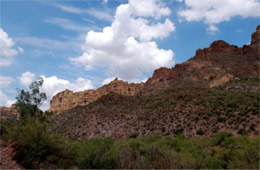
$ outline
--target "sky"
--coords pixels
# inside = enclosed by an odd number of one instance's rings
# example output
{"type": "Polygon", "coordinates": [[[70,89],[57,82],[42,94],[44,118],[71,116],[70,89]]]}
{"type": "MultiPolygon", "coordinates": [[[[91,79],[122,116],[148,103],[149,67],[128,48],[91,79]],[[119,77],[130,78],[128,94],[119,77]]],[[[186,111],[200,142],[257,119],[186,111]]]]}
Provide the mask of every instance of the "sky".
{"type": "Polygon", "coordinates": [[[112,81],[115,77],[130,82],[144,82],[152,75],[154,70],[161,67],[173,68],[175,64],[181,63],[194,56],[196,50],[200,48],[207,48],[214,40],[222,40],[240,47],[250,43],[252,33],[260,23],[260,0],[128,0],[0,0],[0,106],[9,106],[14,103],[17,93],[17,89],[27,89],[32,82],[42,77],[44,81],[41,90],[47,94],[48,98],[41,107],[44,111],[48,109],[50,100],[58,92],[69,89],[75,92],[90,89],[95,89],[112,81]]]}

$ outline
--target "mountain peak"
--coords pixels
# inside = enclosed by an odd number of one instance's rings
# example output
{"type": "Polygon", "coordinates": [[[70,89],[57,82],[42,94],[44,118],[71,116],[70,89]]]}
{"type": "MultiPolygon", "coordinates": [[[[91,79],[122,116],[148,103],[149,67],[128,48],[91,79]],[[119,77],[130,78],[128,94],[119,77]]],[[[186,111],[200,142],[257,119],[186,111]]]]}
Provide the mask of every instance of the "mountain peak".
{"type": "Polygon", "coordinates": [[[257,44],[259,47],[260,39],[260,25],[258,25],[256,29],[256,33],[255,31],[251,36],[251,45],[257,44]]]}

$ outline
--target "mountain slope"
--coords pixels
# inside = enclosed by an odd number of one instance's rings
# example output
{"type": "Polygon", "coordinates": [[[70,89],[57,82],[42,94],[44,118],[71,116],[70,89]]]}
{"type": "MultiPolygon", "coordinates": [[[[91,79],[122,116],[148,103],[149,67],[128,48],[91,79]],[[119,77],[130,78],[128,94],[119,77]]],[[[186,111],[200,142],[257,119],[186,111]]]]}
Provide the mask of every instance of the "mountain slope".
{"type": "Polygon", "coordinates": [[[260,28],[258,25],[256,33],[252,34],[252,40],[250,45],[246,45],[241,48],[227,44],[223,41],[217,41],[212,43],[209,48],[197,51],[195,56],[186,62],[178,65],[171,69],[161,68],[155,71],[153,75],[145,84],[142,90],[134,96],[125,96],[114,93],[109,93],[96,101],[88,105],[74,108],[54,117],[51,124],[51,129],[65,136],[79,140],[89,138],[94,138],[104,136],[111,136],[115,138],[120,138],[139,135],[147,135],[158,133],[165,135],[174,136],[181,133],[186,136],[210,136],[220,131],[228,131],[234,134],[240,134],[259,135],[259,91],[259,36],[260,28]]]}

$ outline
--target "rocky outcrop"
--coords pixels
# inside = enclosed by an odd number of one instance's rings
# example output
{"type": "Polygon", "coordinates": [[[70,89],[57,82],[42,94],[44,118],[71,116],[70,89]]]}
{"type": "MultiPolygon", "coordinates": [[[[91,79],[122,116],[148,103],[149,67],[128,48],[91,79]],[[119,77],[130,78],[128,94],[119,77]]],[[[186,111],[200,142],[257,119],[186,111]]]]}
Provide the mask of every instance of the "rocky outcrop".
{"type": "Polygon", "coordinates": [[[260,25],[258,25],[256,29],[256,30],[257,31],[252,34],[251,45],[254,45],[255,44],[259,46],[260,40],[260,25]]]}
{"type": "Polygon", "coordinates": [[[259,77],[260,57],[260,53],[259,48],[260,44],[260,26],[258,26],[255,33],[252,34],[252,40],[250,45],[245,45],[241,48],[234,45],[230,45],[223,40],[215,41],[207,48],[197,50],[195,56],[182,64],[178,64],[171,69],[165,68],[160,68],[156,70],[151,78],[149,78],[145,85],[145,89],[158,89],[158,87],[162,87],[166,88],[169,86],[183,86],[187,85],[191,86],[193,85],[214,87],[220,85],[229,81],[236,77],[240,78],[249,77],[259,77]]]}
{"type": "Polygon", "coordinates": [[[18,121],[19,117],[19,114],[16,108],[15,104],[14,104],[12,105],[10,106],[12,107],[0,107],[0,119],[3,120],[10,119],[8,118],[13,117],[17,119],[18,121]]]}
{"type": "MultiPolygon", "coordinates": [[[[197,50],[196,55],[186,62],[176,65],[173,69],[163,68],[157,69],[138,94],[130,97],[113,93],[108,94],[101,97],[90,105],[75,108],[53,117],[51,130],[61,134],[72,139],[82,140],[100,137],[125,138],[132,136],[145,136],[153,134],[161,134],[167,136],[173,136],[181,134],[185,136],[212,136],[221,131],[230,132],[234,135],[243,134],[247,134],[251,136],[259,136],[260,129],[259,104],[259,62],[260,58],[259,47],[259,42],[256,35],[260,30],[258,26],[257,33],[252,34],[252,43],[241,48],[227,43],[223,41],[214,41],[208,48],[197,50]]],[[[111,83],[106,87],[101,88],[106,91],[112,91],[111,88],[118,92],[123,93],[111,83]]],[[[128,95],[130,95],[127,91],[123,91],[128,95]]]]}
{"type": "Polygon", "coordinates": [[[116,79],[111,82],[108,84],[101,87],[96,90],[87,90],[80,92],[75,92],[75,93],[69,90],[66,90],[59,93],[52,98],[49,111],[53,112],[57,114],[75,107],[78,106],[83,106],[95,101],[101,97],[111,92],[113,92],[119,94],[128,96],[132,96],[139,92],[143,87],[145,85],[142,83],[138,84],[125,82],[116,78],[116,79]]]}
{"type": "Polygon", "coordinates": [[[110,83],[96,90],[88,90],[81,92],[74,93],[68,90],[59,93],[52,98],[50,111],[57,113],[59,113],[77,106],[83,106],[88,104],[111,92],[114,92],[121,95],[132,96],[142,90],[142,94],[160,89],[166,89],[173,86],[176,87],[211,87],[211,88],[222,85],[236,78],[248,78],[259,77],[260,57],[260,53],[259,48],[260,44],[260,26],[258,26],[255,33],[252,34],[252,40],[250,45],[245,45],[241,48],[234,45],[231,45],[222,40],[215,41],[207,48],[197,50],[194,57],[183,63],[175,65],[173,68],[160,68],[154,71],[153,76],[144,84],[129,84],[120,80],[116,79],[110,83]]]}

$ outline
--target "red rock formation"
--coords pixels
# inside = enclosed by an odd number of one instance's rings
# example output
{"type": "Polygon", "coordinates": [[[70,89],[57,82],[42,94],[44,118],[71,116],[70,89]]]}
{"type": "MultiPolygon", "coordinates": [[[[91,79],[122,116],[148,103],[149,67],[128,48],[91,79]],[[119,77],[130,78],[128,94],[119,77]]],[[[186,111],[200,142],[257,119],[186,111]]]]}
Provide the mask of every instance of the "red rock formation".
{"type": "Polygon", "coordinates": [[[137,93],[143,88],[144,84],[142,83],[138,84],[132,83],[128,84],[128,83],[123,81],[116,78],[116,79],[111,82],[108,84],[101,87],[96,90],[86,90],[81,92],[77,92],[73,93],[72,91],[68,90],[63,91],[59,93],[52,98],[50,108],[49,110],[57,114],[75,107],[78,106],[83,106],[95,101],[101,97],[111,92],[114,92],[122,95],[131,96],[135,95],[137,93]]]}
{"type": "Polygon", "coordinates": [[[250,45],[245,45],[241,48],[233,45],[230,45],[224,41],[220,40],[214,42],[207,48],[197,50],[195,56],[187,61],[181,64],[177,64],[174,68],[170,69],[166,68],[160,68],[156,70],[151,78],[149,78],[145,85],[145,89],[155,89],[159,87],[167,87],[171,85],[175,85],[194,84],[198,83],[200,86],[203,85],[212,87],[216,85],[221,85],[220,81],[224,83],[236,77],[240,78],[247,77],[259,77],[259,69],[260,53],[259,48],[260,44],[260,26],[258,26],[256,32],[252,34],[252,40],[250,45]]]}
{"type": "Polygon", "coordinates": [[[9,118],[7,117],[14,116],[15,116],[17,120],[18,118],[19,120],[19,114],[16,108],[16,107],[14,103],[10,108],[6,107],[0,107],[0,118],[1,120],[5,120],[9,118]]]}
{"type": "Polygon", "coordinates": [[[200,86],[215,87],[223,84],[235,78],[254,77],[259,77],[260,57],[259,45],[260,41],[260,26],[258,26],[255,33],[252,34],[252,40],[250,45],[245,45],[241,48],[234,45],[230,45],[223,40],[215,41],[207,48],[197,50],[195,56],[184,63],[175,65],[175,67],[171,69],[167,68],[160,68],[154,71],[153,76],[144,84],[129,84],[120,80],[116,79],[110,83],[96,90],[90,90],[74,93],[72,91],[66,90],[57,94],[57,95],[52,98],[50,110],[56,113],[60,113],[64,111],[80,105],[86,105],[111,92],[129,96],[133,96],[134,95],[144,88],[144,91],[151,91],[172,86],[200,86]]]}

